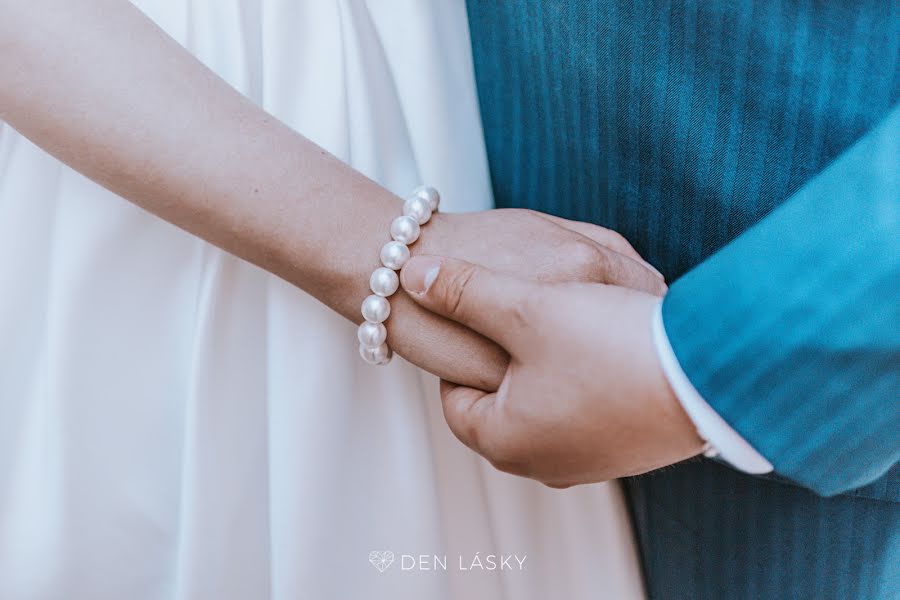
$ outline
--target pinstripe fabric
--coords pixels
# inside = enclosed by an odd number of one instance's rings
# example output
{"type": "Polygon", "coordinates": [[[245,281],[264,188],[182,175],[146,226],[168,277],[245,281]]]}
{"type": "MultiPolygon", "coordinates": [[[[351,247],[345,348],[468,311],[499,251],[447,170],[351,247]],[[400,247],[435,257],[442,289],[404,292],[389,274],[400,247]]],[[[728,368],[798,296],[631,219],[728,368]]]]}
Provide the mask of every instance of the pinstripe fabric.
{"type": "MultiPolygon", "coordinates": [[[[478,87],[496,201],[499,206],[523,206],[605,225],[621,232],[672,281],[696,267],[794,195],[884,119],[900,98],[897,62],[900,24],[897,3],[877,0],[818,2],[799,0],[736,2],[470,0],[468,4],[478,87]]],[[[779,477],[751,478],[708,460],[695,460],[627,482],[652,598],[900,598],[900,476],[897,468],[857,490],[826,499],[779,477]]],[[[701,336],[689,306],[698,297],[707,312],[717,310],[716,297],[696,295],[711,276],[721,288],[722,271],[703,266],[673,285],[665,316],[673,346],[705,394],[727,387],[712,370],[705,379],[701,336]]],[[[786,437],[765,438],[765,414],[758,411],[745,423],[726,412],[759,445],[778,450],[783,474],[823,492],[837,492],[874,479],[889,460],[867,469],[839,463],[817,470],[811,468],[828,446],[810,439],[793,458],[786,437]]],[[[854,338],[851,323],[836,341],[855,351],[841,357],[845,386],[857,385],[873,370],[897,369],[890,311],[895,304],[881,311],[884,347],[866,351],[864,338],[854,338]]],[[[884,291],[846,289],[820,282],[806,292],[833,295],[832,302],[885,302],[884,291]]],[[[858,213],[844,236],[830,242],[843,246],[891,249],[863,231],[858,213]]],[[[832,388],[822,395],[822,410],[840,410],[836,401],[853,393],[832,388]]],[[[808,378],[791,384],[817,392],[823,382],[808,378]]],[[[870,389],[891,410],[891,389],[870,389]]],[[[818,227],[822,213],[814,211],[799,228],[818,227]]],[[[739,384],[757,394],[764,386],[763,378],[739,384]]],[[[731,400],[722,410],[742,414],[745,404],[731,400]]],[[[830,271],[843,282],[842,260],[834,260],[830,271]]],[[[853,198],[846,198],[841,219],[853,214],[853,198]]],[[[790,337],[792,330],[785,326],[771,335],[790,337]]],[[[852,319],[871,317],[857,306],[852,319]]],[[[866,260],[857,255],[852,264],[865,268],[866,260]]],[[[896,437],[881,438],[881,444],[896,444],[896,437]]]]}
{"type": "Polygon", "coordinates": [[[776,472],[825,496],[847,491],[880,479],[900,458],[900,187],[900,106],[886,120],[777,209],[673,285],[662,307],[666,328],[679,362],[703,397],[757,449],[774,464],[776,472]]]}

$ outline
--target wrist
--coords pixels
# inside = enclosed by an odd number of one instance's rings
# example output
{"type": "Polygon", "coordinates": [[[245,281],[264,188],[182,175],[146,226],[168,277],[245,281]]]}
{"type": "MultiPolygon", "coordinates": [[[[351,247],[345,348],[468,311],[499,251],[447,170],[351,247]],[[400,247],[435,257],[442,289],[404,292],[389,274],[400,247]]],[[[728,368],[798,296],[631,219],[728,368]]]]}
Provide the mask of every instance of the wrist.
{"type": "Polygon", "coordinates": [[[645,424],[649,428],[647,435],[657,447],[655,451],[661,466],[678,462],[702,453],[705,445],[704,440],[700,437],[692,420],[685,410],[671,386],[659,357],[653,334],[653,320],[658,309],[659,298],[643,295],[637,313],[637,320],[641,332],[643,361],[645,366],[642,378],[648,386],[647,397],[651,399],[651,404],[645,424]]]}
{"type": "Polygon", "coordinates": [[[311,216],[303,220],[301,226],[293,228],[294,233],[291,242],[276,250],[288,281],[299,287],[354,323],[361,323],[360,304],[369,293],[369,278],[373,270],[380,266],[379,251],[390,238],[389,227],[403,203],[400,198],[359,174],[355,174],[361,181],[348,181],[346,185],[315,198],[305,198],[303,212],[311,216]]]}

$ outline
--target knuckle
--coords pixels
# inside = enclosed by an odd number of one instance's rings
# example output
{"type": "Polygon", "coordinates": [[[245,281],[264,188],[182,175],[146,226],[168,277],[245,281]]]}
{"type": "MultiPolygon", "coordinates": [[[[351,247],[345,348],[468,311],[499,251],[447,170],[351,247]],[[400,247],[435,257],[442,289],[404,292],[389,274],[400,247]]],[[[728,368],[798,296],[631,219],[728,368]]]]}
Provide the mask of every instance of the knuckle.
{"type": "Polygon", "coordinates": [[[629,250],[633,250],[633,249],[630,243],[623,235],[616,231],[606,229],[605,234],[607,237],[609,245],[614,248],[620,248],[629,250]]]}
{"type": "Polygon", "coordinates": [[[592,281],[602,266],[605,258],[600,248],[595,243],[577,239],[573,240],[566,252],[576,276],[579,280],[588,281],[592,281]]]}
{"type": "Polygon", "coordinates": [[[586,266],[592,265],[597,259],[597,257],[600,253],[597,245],[584,239],[573,239],[568,252],[572,261],[577,265],[586,266]]]}
{"type": "Polygon", "coordinates": [[[599,255],[594,267],[593,280],[598,283],[615,283],[617,277],[616,272],[616,263],[611,255],[611,251],[603,249],[599,251],[599,255]]]}
{"type": "Polygon", "coordinates": [[[608,251],[596,244],[581,243],[583,248],[579,257],[579,263],[581,271],[581,280],[589,282],[607,283],[609,273],[611,266],[608,251]]]}

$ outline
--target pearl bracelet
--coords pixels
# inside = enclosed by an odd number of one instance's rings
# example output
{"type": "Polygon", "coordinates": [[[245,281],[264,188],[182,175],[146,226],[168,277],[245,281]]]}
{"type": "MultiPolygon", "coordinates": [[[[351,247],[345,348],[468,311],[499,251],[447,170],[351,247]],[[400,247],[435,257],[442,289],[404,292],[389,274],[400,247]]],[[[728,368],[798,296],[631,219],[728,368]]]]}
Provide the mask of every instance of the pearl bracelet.
{"type": "Polygon", "coordinates": [[[396,292],[399,287],[399,277],[397,273],[410,257],[409,245],[413,244],[420,236],[420,227],[428,222],[434,212],[438,210],[440,199],[438,191],[431,187],[421,186],[404,202],[401,216],[397,217],[391,224],[390,231],[392,239],[383,246],[380,252],[380,258],[383,266],[375,269],[369,280],[370,288],[373,294],[366,297],[362,304],[361,311],[365,321],[358,327],[359,353],[365,362],[375,365],[387,365],[392,357],[392,351],[386,343],[387,331],[383,322],[389,317],[391,310],[390,304],[387,298],[396,292]]]}

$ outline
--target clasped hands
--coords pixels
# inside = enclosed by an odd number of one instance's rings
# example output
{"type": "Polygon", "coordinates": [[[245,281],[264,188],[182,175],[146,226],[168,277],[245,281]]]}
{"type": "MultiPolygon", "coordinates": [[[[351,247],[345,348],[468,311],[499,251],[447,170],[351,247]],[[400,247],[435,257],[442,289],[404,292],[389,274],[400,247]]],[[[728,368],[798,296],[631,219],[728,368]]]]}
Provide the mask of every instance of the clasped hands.
{"type": "Polygon", "coordinates": [[[463,215],[442,215],[401,272],[401,283],[409,303],[430,313],[415,319],[393,318],[389,330],[394,348],[404,357],[441,376],[442,409],[449,427],[461,441],[503,471],[531,478],[556,488],[641,473],[697,455],[703,443],[666,382],[652,339],[651,319],[666,288],[661,276],[617,233],[589,224],[573,222],[525,210],[497,210],[463,215]]]}

